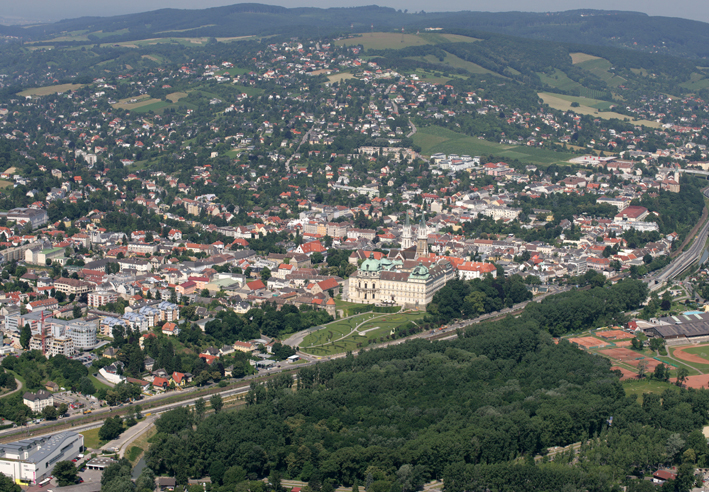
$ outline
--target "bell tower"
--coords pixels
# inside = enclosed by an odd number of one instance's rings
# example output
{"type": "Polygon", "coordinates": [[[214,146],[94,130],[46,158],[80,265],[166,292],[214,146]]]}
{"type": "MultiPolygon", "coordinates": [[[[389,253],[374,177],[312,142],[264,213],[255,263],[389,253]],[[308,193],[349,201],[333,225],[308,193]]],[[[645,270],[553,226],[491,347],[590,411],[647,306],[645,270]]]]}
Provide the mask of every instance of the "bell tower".
{"type": "Polygon", "coordinates": [[[416,249],[416,254],[417,258],[428,255],[428,229],[426,225],[425,219],[425,215],[422,215],[421,221],[420,221],[418,229],[416,249]]]}
{"type": "Polygon", "coordinates": [[[401,248],[406,249],[410,248],[414,245],[413,242],[413,238],[412,227],[410,223],[409,217],[409,213],[407,210],[406,214],[405,225],[404,223],[402,234],[401,248]]]}

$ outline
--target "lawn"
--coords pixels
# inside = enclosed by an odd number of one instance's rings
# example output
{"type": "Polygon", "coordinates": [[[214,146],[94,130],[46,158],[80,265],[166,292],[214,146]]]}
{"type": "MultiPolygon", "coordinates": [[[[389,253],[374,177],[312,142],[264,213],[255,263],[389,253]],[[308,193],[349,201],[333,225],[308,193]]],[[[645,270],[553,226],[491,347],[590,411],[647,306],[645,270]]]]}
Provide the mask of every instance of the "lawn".
{"type": "Polygon", "coordinates": [[[525,162],[529,162],[545,166],[555,163],[565,163],[574,156],[574,154],[524,146],[504,145],[457,133],[442,127],[430,126],[419,129],[413,138],[415,144],[421,146],[423,155],[430,155],[440,152],[447,154],[470,155],[492,155],[501,159],[518,159],[525,162]]]}
{"type": "Polygon", "coordinates": [[[569,78],[562,70],[555,68],[553,73],[549,74],[538,72],[537,74],[542,82],[550,86],[558,89],[564,91],[582,90],[584,87],[579,83],[569,78]]]}
{"type": "Polygon", "coordinates": [[[362,306],[362,304],[345,301],[339,298],[335,298],[336,308],[338,310],[343,310],[345,315],[345,316],[349,316],[349,309],[362,306]]]}
{"type": "Polygon", "coordinates": [[[397,327],[413,322],[422,318],[425,313],[419,312],[409,312],[407,313],[368,313],[332,323],[319,330],[308,335],[300,346],[301,351],[319,356],[326,356],[356,350],[371,343],[383,342],[387,338],[392,335],[397,327]],[[318,347],[308,348],[312,345],[323,345],[318,347]],[[352,333],[356,326],[358,331],[352,333]],[[344,335],[349,335],[340,340],[344,335]],[[361,322],[361,326],[357,327],[361,322]]]}
{"type": "Polygon", "coordinates": [[[63,92],[71,91],[75,91],[83,87],[86,84],[63,84],[61,85],[57,85],[40,87],[36,88],[30,88],[18,93],[18,95],[23,96],[44,96],[58,93],[63,92]]]}
{"type": "Polygon", "coordinates": [[[629,380],[622,383],[626,393],[629,397],[634,395],[638,397],[638,401],[642,404],[642,395],[645,393],[661,393],[667,389],[674,391],[679,391],[678,387],[672,383],[659,381],[645,378],[647,379],[634,381],[629,380]]]}
{"type": "Polygon", "coordinates": [[[94,376],[91,374],[89,374],[89,377],[97,390],[101,388],[105,388],[107,390],[112,389],[111,387],[100,381],[94,376]]]}
{"type": "Polygon", "coordinates": [[[80,433],[84,436],[84,444],[85,448],[98,449],[108,441],[100,441],[98,435],[100,427],[95,428],[81,431],[80,433]]]}

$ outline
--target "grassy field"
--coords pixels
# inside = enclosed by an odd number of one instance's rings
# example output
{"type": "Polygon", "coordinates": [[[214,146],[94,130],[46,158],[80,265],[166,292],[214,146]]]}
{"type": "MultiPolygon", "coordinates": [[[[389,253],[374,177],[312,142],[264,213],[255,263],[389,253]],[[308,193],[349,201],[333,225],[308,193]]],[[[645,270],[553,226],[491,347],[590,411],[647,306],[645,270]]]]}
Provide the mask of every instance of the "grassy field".
{"type": "Polygon", "coordinates": [[[443,64],[448,65],[454,68],[461,68],[473,74],[490,74],[499,75],[474,63],[465,60],[451,53],[446,52],[447,54],[442,62],[434,55],[428,55],[421,57],[410,57],[408,58],[434,64],[443,64]]]}
{"type": "Polygon", "coordinates": [[[642,395],[645,393],[661,393],[667,389],[674,391],[679,391],[679,388],[675,385],[671,383],[658,381],[656,380],[644,379],[635,381],[629,380],[622,383],[627,396],[637,396],[641,404],[642,402],[642,395]]]}
{"type": "Polygon", "coordinates": [[[187,97],[188,94],[185,92],[176,92],[169,94],[165,97],[173,103],[175,103],[181,99],[182,98],[187,97]]]}
{"type": "Polygon", "coordinates": [[[697,91],[709,87],[709,79],[702,74],[696,72],[691,74],[689,81],[680,84],[680,86],[687,89],[697,91]]]}
{"type": "Polygon", "coordinates": [[[342,72],[334,74],[328,76],[328,80],[330,83],[339,82],[352,78],[354,78],[354,75],[349,72],[342,72]]]}
{"type": "Polygon", "coordinates": [[[80,432],[84,437],[84,446],[87,448],[98,449],[107,442],[99,440],[98,435],[100,427],[84,430],[80,432]]]}
{"type": "Polygon", "coordinates": [[[85,86],[82,84],[63,84],[61,85],[57,85],[34,88],[27,89],[23,91],[18,93],[18,95],[23,96],[44,96],[58,93],[63,92],[71,91],[75,91],[85,86]]]}
{"type": "Polygon", "coordinates": [[[615,118],[621,120],[628,120],[635,124],[655,128],[660,128],[662,123],[646,120],[634,120],[629,116],[609,111],[601,111],[596,108],[581,103],[581,101],[594,103],[599,100],[583,98],[578,98],[580,106],[572,109],[571,103],[568,99],[574,97],[557,94],[547,93],[538,93],[539,97],[552,108],[564,111],[571,110],[578,114],[595,116],[602,119],[611,119],[615,118]]]}
{"type": "Polygon", "coordinates": [[[596,60],[601,58],[592,55],[580,52],[575,52],[577,53],[570,53],[570,55],[572,59],[572,64],[577,64],[585,62],[591,60],[596,60]]]}
{"type": "Polygon", "coordinates": [[[440,152],[448,154],[454,153],[460,155],[492,155],[501,159],[512,159],[544,165],[555,163],[565,162],[572,158],[574,154],[524,146],[504,145],[457,133],[440,127],[431,126],[419,129],[413,138],[415,144],[421,146],[423,155],[430,155],[440,152]]]}
{"type": "Polygon", "coordinates": [[[581,84],[569,78],[566,73],[555,67],[553,74],[546,74],[542,72],[538,72],[537,74],[542,82],[550,86],[563,91],[569,91],[580,90],[584,88],[581,84]]]}
{"type": "Polygon", "coordinates": [[[626,80],[622,77],[615,75],[611,69],[612,65],[608,60],[601,58],[596,58],[583,61],[578,63],[577,66],[593,74],[605,82],[611,87],[616,87],[626,82],[626,80]]]}
{"type": "Polygon", "coordinates": [[[336,41],[336,46],[356,46],[360,45],[366,50],[371,49],[375,50],[388,49],[399,49],[412,46],[419,46],[429,44],[437,44],[453,42],[476,42],[480,39],[460,35],[435,33],[410,34],[391,32],[374,32],[372,33],[364,33],[359,37],[355,37],[336,41]]]}
{"type": "Polygon", "coordinates": [[[388,336],[393,334],[397,327],[404,325],[410,322],[415,322],[423,317],[424,313],[420,312],[409,312],[407,313],[369,313],[338,321],[327,325],[322,329],[308,335],[300,346],[301,351],[318,356],[326,356],[356,350],[362,346],[366,346],[371,341],[377,343],[383,342],[388,336]]]}
{"type": "Polygon", "coordinates": [[[136,113],[146,113],[150,111],[156,112],[161,110],[172,105],[170,102],[158,100],[153,100],[157,102],[155,102],[138,107],[132,110],[136,113]]]}

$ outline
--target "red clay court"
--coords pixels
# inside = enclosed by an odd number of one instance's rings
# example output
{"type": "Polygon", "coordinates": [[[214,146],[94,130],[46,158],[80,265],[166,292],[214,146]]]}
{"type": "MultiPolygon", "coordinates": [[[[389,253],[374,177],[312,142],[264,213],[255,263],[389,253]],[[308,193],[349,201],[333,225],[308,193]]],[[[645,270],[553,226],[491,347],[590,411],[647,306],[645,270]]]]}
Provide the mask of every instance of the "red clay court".
{"type": "Polygon", "coordinates": [[[611,358],[619,360],[626,362],[632,360],[645,357],[643,355],[635,351],[625,348],[620,347],[618,348],[612,348],[601,350],[599,352],[611,358]]]}
{"type": "Polygon", "coordinates": [[[596,333],[596,335],[602,338],[609,340],[617,340],[630,339],[634,338],[634,335],[628,333],[621,330],[607,330],[601,331],[596,333]]]}
{"type": "Polygon", "coordinates": [[[602,354],[614,359],[624,362],[637,368],[641,362],[645,362],[645,370],[648,372],[652,372],[661,362],[655,359],[646,357],[639,353],[625,348],[611,348],[598,351],[602,354]]]}
{"type": "Polygon", "coordinates": [[[703,388],[709,388],[709,374],[700,375],[692,376],[687,377],[685,384],[685,387],[698,389],[703,388]]]}
{"type": "Polygon", "coordinates": [[[628,340],[626,341],[621,341],[615,342],[616,347],[628,347],[632,346],[632,341],[628,340]]]}
{"type": "Polygon", "coordinates": [[[598,339],[593,337],[579,337],[575,338],[570,338],[568,342],[573,343],[579,346],[579,348],[586,349],[599,347],[603,347],[609,345],[609,344],[598,339]]]}

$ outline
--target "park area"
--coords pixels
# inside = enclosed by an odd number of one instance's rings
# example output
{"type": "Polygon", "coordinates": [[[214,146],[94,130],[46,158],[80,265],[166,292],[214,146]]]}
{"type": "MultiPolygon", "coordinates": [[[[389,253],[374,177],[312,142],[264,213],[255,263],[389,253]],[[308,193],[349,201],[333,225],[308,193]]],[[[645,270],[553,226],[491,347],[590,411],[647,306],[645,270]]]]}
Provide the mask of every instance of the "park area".
{"type": "Polygon", "coordinates": [[[545,167],[553,163],[562,164],[567,164],[569,159],[573,158],[575,154],[527,146],[502,144],[455,132],[448,129],[436,126],[430,126],[419,129],[413,138],[415,144],[420,146],[424,155],[432,155],[437,153],[479,156],[487,156],[492,155],[500,160],[515,159],[540,165],[545,167]]]}
{"type": "Polygon", "coordinates": [[[365,313],[333,322],[316,331],[309,334],[299,346],[299,351],[317,356],[327,356],[357,350],[372,343],[380,343],[392,338],[397,329],[410,323],[415,323],[423,317],[424,313],[415,311],[400,313],[365,313]]]}

